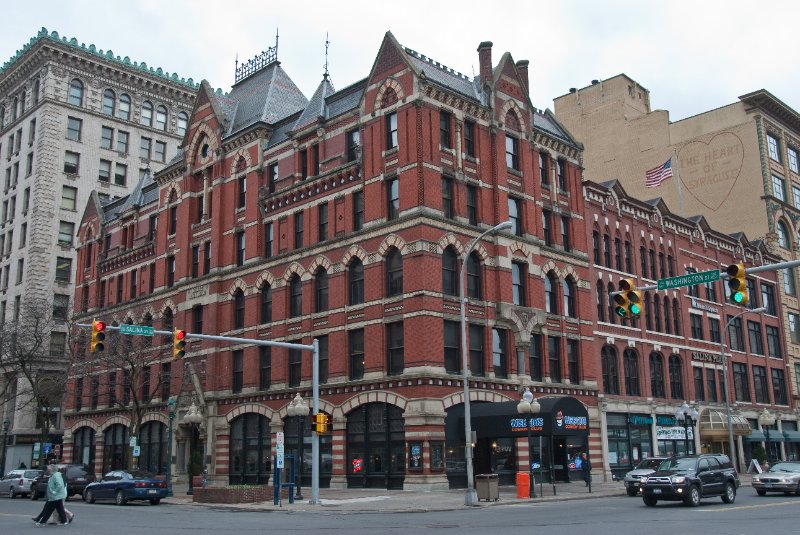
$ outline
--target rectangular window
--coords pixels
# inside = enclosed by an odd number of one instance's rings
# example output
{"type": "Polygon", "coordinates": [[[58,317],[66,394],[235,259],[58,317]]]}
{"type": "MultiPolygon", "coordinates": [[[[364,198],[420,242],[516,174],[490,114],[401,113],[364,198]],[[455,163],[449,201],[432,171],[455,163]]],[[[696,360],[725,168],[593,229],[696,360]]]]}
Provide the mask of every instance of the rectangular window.
{"type": "Polygon", "coordinates": [[[478,325],[469,325],[469,342],[470,370],[473,376],[482,376],[485,374],[484,353],[484,330],[482,326],[478,325]]]}
{"type": "Polygon", "coordinates": [[[359,142],[359,129],[354,129],[346,132],[347,148],[346,146],[347,154],[347,161],[352,162],[357,160],[358,154],[357,154],[360,149],[359,142]]]}
{"type": "Polygon", "coordinates": [[[66,138],[73,141],[81,141],[82,120],[77,118],[72,117],[68,117],[68,121],[66,138]]]}
{"type": "Polygon", "coordinates": [[[776,198],[782,201],[786,201],[785,188],[785,183],[784,179],[774,175],[772,176],[773,192],[776,198]]]}
{"type": "Polygon", "coordinates": [[[297,212],[294,217],[294,236],[295,238],[294,243],[295,249],[299,249],[303,247],[303,212],[297,212]]]}
{"type": "Polygon", "coordinates": [[[560,356],[560,346],[561,339],[553,336],[547,336],[548,346],[548,352],[549,374],[550,377],[553,382],[562,382],[562,374],[560,356]]]}
{"type": "Polygon", "coordinates": [[[529,350],[529,367],[530,376],[533,381],[542,381],[543,373],[543,369],[542,362],[543,364],[542,351],[543,347],[542,342],[542,334],[531,334],[531,338],[529,350]]]}
{"type": "Polygon", "coordinates": [[[122,131],[117,131],[117,152],[121,154],[128,154],[129,146],[129,138],[130,136],[128,132],[122,131]]]}
{"type": "Polygon", "coordinates": [[[800,173],[800,169],[798,161],[798,151],[792,147],[788,147],[787,149],[789,169],[793,172],[800,173]]]}
{"type": "Polygon", "coordinates": [[[386,180],[387,206],[387,220],[395,220],[399,215],[399,181],[397,177],[386,180]]]}
{"type": "Polygon", "coordinates": [[[168,234],[171,236],[177,233],[177,222],[178,218],[177,213],[177,204],[169,207],[169,225],[168,234]]]}
{"type": "Polygon", "coordinates": [[[278,163],[273,163],[268,166],[268,178],[269,182],[268,187],[268,193],[274,193],[275,191],[276,185],[279,178],[278,171],[278,163]]]}
{"type": "Polygon", "coordinates": [[[720,320],[716,318],[708,317],[709,325],[709,337],[711,342],[716,343],[721,343],[721,337],[720,320]]]}
{"type": "Polygon", "coordinates": [[[761,285],[761,305],[766,308],[765,314],[776,315],[775,291],[773,286],[769,284],[762,282],[761,285]]]}
{"type": "Polygon", "coordinates": [[[127,165],[119,163],[115,163],[115,169],[114,182],[116,185],[125,186],[127,178],[127,165]]]}
{"type": "Polygon", "coordinates": [[[779,329],[775,326],[768,325],[765,328],[766,330],[768,357],[782,359],[783,358],[781,346],[779,329]]]}
{"type": "Polygon", "coordinates": [[[460,373],[461,369],[460,364],[461,359],[460,352],[460,322],[444,320],[444,365],[447,373],[460,373]]]}
{"type": "Polygon", "coordinates": [[[259,346],[259,389],[263,391],[269,389],[271,385],[271,346],[259,346]]]}
{"type": "Polygon", "coordinates": [[[104,149],[113,149],[113,143],[114,131],[112,127],[102,126],[101,129],[101,140],[100,147],[104,149]]]}
{"type": "MultiPolygon", "coordinates": [[[[687,287],[687,294],[692,297],[699,298],[699,289],[697,285],[691,285],[687,287]]],[[[693,268],[687,267],[685,272],[688,274],[693,274],[697,272],[697,270],[693,268]]],[[[656,279],[655,274],[654,274],[653,278],[656,279]]],[[[655,268],[652,269],[655,271],[655,268]]]]}
{"type": "MultiPolygon", "coordinates": [[[[703,368],[693,367],[694,382],[695,390],[695,396],[696,400],[701,401],[705,401],[705,388],[703,374],[703,368]]],[[[714,370],[710,370],[712,374],[714,370]]]]}
{"type": "Polygon", "coordinates": [[[146,160],[151,160],[151,149],[152,141],[150,138],[142,137],[140,143],[140,158],[146,160]]]}
{"type": "Polygon", "coordinates": [[[132,299],[137,296],[138,286],[138,273],[136,269],[132,269],[130,276],[130,298],[132,299]]]}
{"type": "Polygon", "coordinates": [[[246,197],[247,183],[246,176],[240,176],[237,180],[238,208],[244,208],[246,205],[246,197]]]}
{"type": "Polygon", "coordinates": [[[749,380],[746,365],[741,363],[733,363],[732,365],[734,388],[735,400],[741,402],[750,402],[749,380]]]}
{"type": "Polygon", "coordinates": [[[790,333],[790,338],[792,342],[796,344],[800,343],[800,315],[790,312],[787,316],[787,322],[790,333]]]}
{"type": "Polygon", "coordinates": [[[387,374],[392,375],[396,375],[401,374],[404,370],[404,349],[403,326],[403,322],[394,322],[386,325],[387,374]]]}
{"type": "Polygon", "coordinates": [[[512,303],[518,306],[527,306],[526,301],[526,286],[527,272],[524,264],[517,262],[512,262],[512,303]]]}
{"type": "Polygon", "coordinates": [[[55,278],[56,282],[69,283],[71,279],[71,273],[72,259],[64,257],[57,257],[56,269],[56,273],[55,278]]]}
{"type": "Polygon", "coordinates": [[[192,307],[192,332],[200,334],[204,333],[203,332],[203,313],[204,309],[203,305],[196,305],[192,307]]]}
{"type": "Polygon", "coordinates": [[[691,337],[697,339],[704,339],[703,328],[702,315],[694,314],[690,314],[691,333],[691,337]]]}
{"type": "Polygon", "coordinates": [[[244,231],[239,231],[235,233],[236,237],[236,262],[237,266],[243,266],[245,259],[245,235],[244,231]]]}
{"type": "Polygon", "coordinates": [[[28,177],[32,175],[33,165],[34,155],[33,153],[29,153],[26,157],[26,165],[25,176],[28,177]]]}
{"type": "Polygon", "coordinates": [[[102,182],[109,183],[111,175],[111,161],[101,159],[99,163],[98,180],[102,182]]]}
{"type": "Polygon", "coordinates": [[[166,143],[161,141],[156,141],[154,146],[155,148],[154,153],[154,157],[155,161],[163,163],[166,161],[166,143]]]}
{"type": "Polygon", "coordinates": [[[475,147],[475,123],[471,121],[464,121],[464,134],[465,152],[467,156],[474,158],[476,154],[475,147]]]}
{"type": "Polygon", "coordinates": [[[543,187],[550,187],[549,157],[546,154],[539,152],[539,167],[540,181],[543,187]]]}
{"type": "Polygon", "coordinates": [[[243,350],[236,350],[232,352],[232,394],[241,393],[243,389],[243,375],[244,369],[243,354],[243,350]]]}
{"type": "Polygon", "coordinates": [[[21,284],[23,279],[24,269],[24,258],[21,258],[17,260],[17,266],[16,283],[14,284],[21,284]]]}
{"type": "MultiPolygon", "coordinates": [[[[302,357],[300,349],[292,348],[288,350],[289,378],[289,387],[296,387],[300,385],[302,377],[302,357]]],[[[300,343],[296,340],[291,343],[300,343]]]]}
{"type": "Polygon", "coordinates": [[[320,173],[320,166],[319,147],[318,143],[311,146],[311,151],[313,159],[313,176],[318,176],[320,173]]]}
{"type": "Polygon", "coordinates": [[[328,203],[324,203],[318,206],[318,230],[319,242],[325,242],[328,238],[328,203]]]}
{"type": "Polygon", "coordinates": [[[319,345],[318,350],[318,373],[319,383],[324,384],[328,382],[329,370],[329,351],[328,336],[319,336],[318,341],[319,345]]]}
{"type": "Polygon", "coordinates": [[[203,274],[209,274],[211,267],[211,241],[206,241],[204,245],[204,261],[203,274]]]}
{"type": "Polygon", "coordinates": [[[273,224],[274,223],[270,222],[265,224],[265,247],[264,254],[265,258],[269,258],[273,255],[274,233],[273,224]]]}
{"type": "Polygon", "coordinates": [[[478,223],[478,204],[477,195],[478,191],[476,186],[472,185],[466,185],[466,196],[467,214],[470,225],[476,226],[478,223]]]}
{"type": "Polygon", "coordinates": [[[175,278],[175,256],[168,256],[166,260],[167,282],[167,287],[171,288],[174,286],[175,278]]]}
{"type": "Polygon", "coordinates": [[[444,111],[440,111],[440,143],[442,148],[451,149],[452,147],[452,132],[451,128],[452,122],[452,117],[450,113],[444,111]]]}
{"type": "Polygon", "coordinates": [[[706,373],[707,389],[708,397],[708,401],[712,402],[716,402],[718,398],[717,395],[717,391],[716,374],[713,369],[709,369],[706,373]]]}
{"type": "Polygon", "coordinates": [[[780,142],[777,137],[771,134],[767,134],[768,148],[768,153],[770,158],[778,162],[781,162],[780,149],[780,142]]]}
{"type": "Polygon", "coordinates": [[[79,168],[80,154],[69,151],[66,151],[65,154],[64,165],[63,169],[65,173],[74,175],[78,174],[79,168]]]}
{"type": "Polygon", "coordinates": [[[568,373],[570,384],[580,384],[579,369],[579,344],[578,340],[568,339],[566,348],[567,352],[568,373]]]}
{"type": "Polygon", "coordinates": [[[389,150],[398,147],[398,131],[397,112],[386,115],[385,119],[386,123],[386,149],[389,150]]]}
{"type": "Polygon", "coordinates": [[[54,294],[53,299],[52,315],[54,320],[66,320],[68,317],[70,297],[69,295],[61,294],[54,294]]]}
{"type": "Polygon", "coordinates": [[[559,189],[562,191],[567,191],[566,168],[566,162],[562,160],[557,160],[557,173],[559,189]]]}
{"type": "Polygon", "coordinates": [[[787,394],[784,371],[780,369],[774,368],[771,371],[774,403],[778,405],[787,405],[787,394]]]}
{"type": "Polygon", "coordinates": [[[552,223],[551,225],[552,215],[549,210],[542,210],[542,226],[543,238],[546,246],[552,246],[553,242],[552,239],[552,223]]]}
{"type": "Polygon", "coordinates": [[[506,377],[508,372],[508,351],[507,347],[508,335],[507,331],[503,329],[492,328],[492,366],[496,377],[506,377]]]}
{"type": "Polygon", "coordinates": [[[571,251],[570,225],[570,218],[566,216],[562,216],[560,219],[561,223],[561,237],[562,243],[564,250],[568,252],[571,251]]]}
{"type": "Polygon", "coordinates": [[[513,136],[506,134],[505,142],[506,150],[506,160],[507,168],[519,171],[519,140],[513,136]]]}
{"type": "Polygon", "coordinates": [[[191,275],[193,279],[199,276],[200,254],[200,245],[194,245],[191,249],[192,258],[191,275]]]}
{"type": "Polygon", "coordinates": [[[445,218],[450,219],[454,218],[455,212],[454,205],[455,201],[454,196],[454,182],[452,178],[443,177],[441,182],[442,188],[442,209],[445,218]]]}
{"type": "Polygon", "coordinates": [[[349,379],[354,380],[363,378],[365,365],[364,360],[364,329],[356,329],[348,332],[349,364],[349,379]]]}
{"type": "Polygon", "coordinates": [[[512,224],[511,232],[517,236],[522,236],[521,206],[521,202],[519,199],[512,197],[508,197],[509,220],[512,224]]]}
{"type": "Polygon", "coordinates": [[[762,355],[764,354],[763,340],[762,336],[761,323],[750,320],[747,323],[750,352],[755,354],[762,355]]]}
{"type": "Polygon", "coordinates": [[[59,245],[67,246],[71,246],[73,242],[74,228],[74,223],[64,221],[60,221],[59,225],[59,229],[58,240],[59,245]]]}
{"type": "Polygon", "coordinates": [[[300,161],[300,174],[301,178],[308,178],[308,148],[304,148],[299,151],[300,161]]]}
{"type": "Polygon", "coordinates": [[[769,386],[767,381],[766,368],[762,366],[757,366],[753,365],[752,369],[754,384],[755,403],[770,404],[769,393],[769,386]]]}
{"type": "Polygon", "coordinates": [[[353,193],[353,230],[358,231],[362,229],[364,224],[364,200],[363,191],[358,191],[353,193]]]}

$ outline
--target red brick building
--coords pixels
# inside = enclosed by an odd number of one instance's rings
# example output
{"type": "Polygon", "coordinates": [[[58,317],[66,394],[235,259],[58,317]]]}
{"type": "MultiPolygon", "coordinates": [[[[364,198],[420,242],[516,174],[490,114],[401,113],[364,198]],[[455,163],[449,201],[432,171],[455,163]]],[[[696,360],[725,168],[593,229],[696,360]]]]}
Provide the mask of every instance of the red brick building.
{"type": "MultiPolygon", "coordinates": [[[[528,385],[555,413],[544,417],[553,429],[562,425],[559,398],[575,402],[585,416],[579,435],[551,433],[539,457],[563,479],[572,458],[581,451],[600,452],[597,388],[600,375],[592,344],[595,310],[581,190],[580,148],[549,112],[535,111],[528,96],[528,63],[504,53],[495,66],[490,42],[479,46],[480,75],[472,79],[398,43],[388,32],[366,78],[337,92],[326,74],[310,101],[304,97],[277,61],[277,46],[241,68],[230,94],[222,95],[203,83],[180,152],[164,170],[144,180],[129,197],[104,205],[94,196],[80,225],[80,266],[76,287],[77,319],[153,325],[160,329],[304,343],[320,340],[321,409],[332,417],[332,432],[322,437],[321,485],[429,488],[464,485],[465,475],[458,285],[461,254],[478,234],[510,218],[513,228],[479,242],[467,263],[468,325],[473,416],[499,410],[506,428],[478,433],[475,472],[495,471],[508,481],[529,462],[527,440],[517,437],[511,422],[523,386],[528,385]]],[[[310,472],[310,429],[287,416],[287,405],[297,393],[309,400],[312,373],[310,355],[284,349],[190,340],[186,359],[173,362],[168,338],[134,350],[147,355],[138,372],[111,364],[110,354],[124,353],[125,341],[112,337],[106,354],[87,354],[66,406],[66,458],[94,463],[98,472],[128,463],[129,429],[138,434],[141,467],[163,473],[171,450],[174,473],[182,474],[191,448],[202,451],[212,479],[221,483],[264,482],[269,478],[276,432],[286,431],[286,453],[297,452],[300,431],[305,486],[310,472]],[[176,396],[178,405],[174,443],[167,447],[167,398],[176,396]],[[204,415],[199,431],[182,423],[182,415],[193,400],[204,415]],[[131,405],[141,400],[137,418],[131,405]]]]}
{"type": "Polygon", "coordinates": [[[780,261],[767,253],[766,244],[760,240],[750,241],[744,234],[728,235],[712,230],[703,217],[685,218],[673,214],[661,199],[643,201],[630,197],[617,180],[602,184],[586,181],[584,185],[597,319],[593,348],[584,350],[598,358],[602,371],[600,402],[602,448],[605,473],[621,476],[644,457],[685,453],[687,444],[690,452],[729,452],[720,342],[723,337],[730,360],[728,383],[732,396],[736,458],[748,464],[753,445],[765,443],[757,418],[766,407],[776,418],[770,443],[771,457],[798,459],[797,446],[788,438],[797,434],[797,415],[792,412],[786,353],[782,339],[782,317],[775,270],[748,276],[749,308],[768,307],[761,315],[730,304],[730,291],[724,281],[644,293],[644,309],[640,319],[620,321],[612,311],[607,295],[618,288],[621,278],[633,277],[637,287],[652,285],[658,280],[694,272],[724,269],[737,261],[752,267],[780,261]],[[698,411],[699,422],[691,434],[676,421],[675,412],[685,401],[698,411]],[[741,314],[725,333],[728,321],[741,314]]]}

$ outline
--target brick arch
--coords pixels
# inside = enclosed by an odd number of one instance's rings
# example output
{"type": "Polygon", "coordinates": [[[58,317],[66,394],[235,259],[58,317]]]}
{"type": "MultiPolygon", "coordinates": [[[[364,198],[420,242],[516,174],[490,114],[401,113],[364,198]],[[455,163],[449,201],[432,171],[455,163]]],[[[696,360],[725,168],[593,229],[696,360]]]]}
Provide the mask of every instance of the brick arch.
{"type": "Polygon", "coordinates": [[[384,238],[378,249],[378,253],[381,257],[385,257],[389,250],[393,247],[397,248],[400,252],[402,256],[408,253],[404,249],[406,244],[403,239],[398,236],[394,234],[390,234],[384,238]]]}
{"type": "Polygon", "coordinates": [[[150,412],[143,416],[141,424],[152,422],[159,422],[168,426],[169,422],[168,417],[161,412],[157,412],[153,411],[155,412],[150,412]]]}
{"type": "Polygon", "coordinates": [[[234,154],[231,161],[232,161],[230,172],[231,177],[232,176],[238,173],[238,165],[242,158],[245,162],[245,171],[253,166],[252,158],[247,150],[243,148],[239,148],[234,154]]]}
{"type": "Polygon", "coordinates": [[[213,151],[219,149],[219,145],[213,131],[205,122],[201,122],[198,126],[192,139],[189,144],[186,154],[189,162],[195,161],[198,157],[197,152],[201,142],[206,138],[210,149],[213,151]]]}
{"type": "MultiPolygon", "coordinates": [[[[516,398],[499,392],[482,390],[470,389],[470,401],[502,402],[515,400],[516,398]]],[[[442,400],[443,409],[446,410],[456,405],[462,404],[464,400],[463,391],[457,392],[445,397],[442,400]]]]}
{"type": "Polygon", "coordinates": [[[577,290],[581,279],[580,275],[575,271],[574,266],[568,264],[562,271],[563,278],[571,277],[575,283],[576,287],[575,289],[577,290]]]}
{"type": "Polygon", "coordinates": [[[317,255],[309,266],[307,271],[312,274],[316,273],[316,272],[319,267],[323,267],[326,271],[330,272],[333,264],[328,258],[322,255],[317,255]]]}
{"type": "Polygon", "coordinates": [[[174,184],[166,190],[166,194],[163,198],[162,206],[168,206],[172,203],[170,200],[174,193],[176,204],[180,200],[181,196],[181,190],[179,185],[174,184]]]}
{"type": "Polygon", "coordinates": [[[375,100],[373,106],[373,111],[376,112],[380,111],[384,107],[383,104],[384,98],[388,90],[393,89],[399,101],[405,98],[405,93],[400,83],[396,79],[389,77],[391,78],[386,79],[376,94],[375,100]]]}
{"type": "Polygon", "coordinates": [[[148,314],[155,320],[157,313],[152,306],[152,304],[147,304],[141,312],[140,320],[141,319],[142,319],[148,314]]]}
{"type": "Polygon", "coordinates": [[[242,290],[243,294],[246,296],[248,292],[248,288],[246,284],[242,278],[237,278],[230,286],[228,292],[228,298],[232,300],[237,290],[242,290]]]}
{"type": "Polygon", "coordinates": [[[159,311],[159,319],[163,319],[165,313],[167,309],[173,310],[173,316],[178,310],[178,306],[170,299],[168,299],[163,302],[159,311]]]}
{"type": "Polygon", "coordinates": [[[520,132],[524,133],[528,133],[528,127],[524,119],[524,115],[515,101],[511,100],[507,100],[501,109],[498,115],[500,117],[504,120],[508,113],[513,113],[519,123],[520,127],[520,132]]]}
{"type": "Polygon", "coordinates": [[[353,245],[342,255],[342,265],[346,267],[349,265],[353,257],[357,257],[363,264],[367,264],[368,254],[364,248],[358,245],[353,245]]]}
{"type": "Polygon", "coordinates": [[[515,256],[518,258],[523,258],[530,263],[531,254],[528,245],[521,242],[514,241],[508,249],[509,253],[509,259],[515,256]]]}
{"type": "Polygon", "coordinates": [[[548,260],[544,265],[543,263],[541,274],[542,280],[544,280],[549,272],[553,271],[559,279],[563,277],[561,271],[552,260],[548,260]]]}
{"type": "Polygon", "coordinates": [[[462,256],[465,249],[464,245],[461,242],[453,233],[449,233],[444,236],[438,240],[437,245],[438,248],[437,253],[441,255],[449,246],[453,246],[457,253],[460,258],[462,256]]]}
{"type": "Polygon", "coordinates": [[[89,427],[94,430],[96,434],[100,432],[100,426],[96,422],[92,420],[87,418],[83,418],[75,423],[67,429],[71,437],[79,429],[83,427],[89,427]]]}
{"type": "Polygon", "coordinates": [[[225,415],[226,422],[230,425],[233,420],[242,415],[248,413],[256,413],[265,416],[268,420],[272,420],[276,412],[272,409],[264,405],[256,403],[245,403],[237,407],[225,415]]]}
{"type": "Polygon", "coordinates": [[[100,427],[99,431],[103,432],[113,425],[118,424],[123,424],[126,428],[130,428],[131,422],[130,418],[120,415],[115,415],[106,420],[100,427]]]}
{"type": "Polygon", "coordinates": [[[260,291],[262,287],[266,282],[269,286],[274,288],[276,280],[272,273],[268,271],[264,271],[259,275],[254,284],[256,291],[260,291]]]}
{"type": "Polygon", "coordinates": [[[396,406],[405,411],[408,404],[408,399],[392,392],[384,391],[371,391],[360,393],[346,400],[340,405],[334,408],[332,416],[336,417],[345,418],[350,412],[363,405],[371,403],[384,403],[396,406]]]}
{"type": "Polygon", "coordinates": [[[303,266],[297,262],[292,262],[288,267],[281,278],[287,286],[293,275],[297,274],[301,279],[301,281],[309,280],[310,276],[303,266]]]}

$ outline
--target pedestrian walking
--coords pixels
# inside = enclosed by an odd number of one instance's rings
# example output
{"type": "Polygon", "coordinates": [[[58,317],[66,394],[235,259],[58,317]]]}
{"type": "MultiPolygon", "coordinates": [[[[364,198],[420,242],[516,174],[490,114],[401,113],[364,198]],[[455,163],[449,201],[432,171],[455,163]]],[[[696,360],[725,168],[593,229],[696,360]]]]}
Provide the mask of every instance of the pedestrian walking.
{"type": "Polygon", "coordinates": [[[585,486],[589,487],[591,482],[591,464],[588,457],[588,454],[585,452],[581,454],[581,467],[584,483],[585,481],[585,486]]]}
{"type": "Polygon", "coordinates": [[[56,466],[51,464],[47,468],[47,472],[49,477],[46,494],[47,501],[39,515],[31,518],[37,527],[43,527],[52,514],[55,509],[58,513],[59,517],[58,525],[65,525],[72,521],[74,514],[67,516],[64,506],[64,501],[67,496],[67,490],[61,473],[57,470],[56,466]]]}

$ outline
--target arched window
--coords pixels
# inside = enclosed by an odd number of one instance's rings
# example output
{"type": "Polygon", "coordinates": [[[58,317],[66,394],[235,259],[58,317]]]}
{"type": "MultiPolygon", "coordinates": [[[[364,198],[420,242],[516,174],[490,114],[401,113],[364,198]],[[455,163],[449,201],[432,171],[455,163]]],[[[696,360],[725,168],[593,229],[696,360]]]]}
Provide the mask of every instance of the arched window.
{"type": "Polygon", "coordinates": [[[126,470],[128,467],[128,457],[127,453],[128,443],[128,429],[125,425],[119,424],[113,424],[105,430],[104,435],[103,468],[102,473],[106,473],[113,470],[126,470]]]}
{"type": "Polygon", "coordinates": [[[87,426],[83,426],[73,433],[73,448],[72,463],[88,464],[93,467],[95,459],[95,431],[87,426]]]}
{"type": "Polygon", "coordinates": [[[159,105],[156,110],[156,128],[163,131],[166,131],[166,127],[168,115],[166,106],[162,105],[159,105]]]}
{"type": "Polygon", "coordinates": [[[610,294],[615,291],[614,286],[612,282],[608,283],[607,292],[604,297],[608,312],[609,318],[609,323],[615,324],[618,316],[617,315],[615,309],[613,298],[610,294]]]}
{"type": "Polygon", "coordinates": [[[131,108],[131,99],[129,95],[123,93],[120,95],[119,102],[119,106],[117,112],[117,116],[122,119],[126,120],[130,120],[131,108]]]}
{"type": "Polygon", "coordinates": [[[111,89],[106,89],[103,94],[102,103],[102,113],[106,115],[114,115],[115,108],[116,104],[116,97],[115,92],[111,89]]]}
{"type": "Polygon", "coordinates": [[[269,421],[265,416],[254,413],[245,413],[232,421],[230,427],[230,461],[229,484],[266,484],[269,479],[271,464],[271,442],[269,421]]]}
{"type": "Polygon", "coordinates": [[[664,317],[664,328],[665,326],[664,332],[667,334],[672,334],[671,311],[671,306],[669,298],[665,297],[663,301],[664,317]]]}
{"type": "Polygon", "coordinates": [[[789,238],[789,234],[785,225],[782,221],[778,221],[776,228],[777,232],[778,242],[780,246],[785,249],[791,249],[789,238]]]}
{"type": "Polygon", "coordinates": [[[244,292],[238,288],[234,294],[234,322],[233,329],[242,329],[245,325],[245,299],[244,292]]]}
{"type": "Polygon", "coordinates": [[[155,474],[166,474],[167,452],[167,430],[165,424],[153,420],[142,425],[139,436],[140,454],[138,461],[139,468],[155,474]]]}
{"type": "Polygon", "coordinates": [[[400,251],[393,247],[386,256],[386,296],[395,296],[403,293],[403,260],[400,251]]]}
{"type": "Polygon", "coordinates": [[[82,106],[83,103],[84,87],[83,83],[78,79],[73,79],[70,83],[68,91],[68,97],[67,102],[72,105],[77,106],[82,106]]]}
{"type": "Polygon", "coordinates": [[[638,356],[635,350],[631,348],[627,348],[624,352],[623,357],[623,362],[625,377],[626,394],[630,396],[641,396],[640,386],[638,360],[638,356]]]}
{"type": "MultiPolygon", "coordinates": [[[[146,326],[153,327],[153,318],[152,316],[149,312],[144,315],[142,322],[142,324],[146,326]]],[[[145,344],[152,345],[154,344],[154,337],[150,336],[148,338],[150,339],[145,341],[145,344]]]]}
{"type": "Polygon", "coordinates": [[[455,250],[451,245],[444,250],[442,257],[442,281],[443,293],[447,295],[459,295],[459,284],[458,275],[459,271],[458,266],[458,256],[455,250]]]}
{"type": "Polygon", "coordinates": [[[147,126],[152,126],[153,112],[153,104],[148,101],[144,101],[142,104],[140,120],[140,124],[147,126]]]}
{"type": "Polygon", "coordinates": [[[364,303],[365,296],[364,289],[364,271],[362,262],[357,258],[353,258],[348,269],[349,305],[356,305],[364,303]]]}
{"type": "Polygon", "coordinates": [[[650,357],[651,396],[657,398],[666,398],[664,388],[664,371],[663,356],[658,352],[652,352],[650,357]]]}
{"type": "Polygon", "coordinates": [[[606,305],[605,301],[606,295],[603,281],[598,279],[596,290],[596,304],[598,317],[598,321],[605,322],[606,320],[606,305]]]}
{"type": "MultiPolygon", "coordinates": [[[[173,331],[174,317],[172,309],[168,308],[164,311],[162,322],[163,326],[163,330],[169,331],[173,331]]],[[[165,335],[167,339],[172,339],[172,335],[165,335]]]]}
{"type": "Polygon", "coordinates": [[[272,321],[272,292],[271,287],[268,283],[264,283],[261,288],[260,295],[261,295],[260,308],[260,323],[268,323],[272,321]]]}
{"type": "Polygon", "coordinates": [[[662,320],[661,311],[662,313],[660,295],[656,294],[653,299],[653,305],[655,324],[655,330],[658,332],[662,332],[662,320]]]}
{"type": "Polygon", "coordinates": [[[643,312],[645,316],[646,330],[652,330],[652,308],[651,297],[650,292],[645,292],[644,297],[644,310],[643,312]]]}
{"type": "Polygon", "coordinates": [[[317,271],[315,277],[315,312],[322,312],[328,310],[328,276],[327,271],[321,267],[317,271]]]}
{"type": "Polygon", "coordinates": [[[671,398],[678,400],[683,399],[681,359],[678,354],[674,354],[669,357],[669,367],[670,394],[671,398]]]}
{"type": "Polygon", "coordinates": [[[617,351],[613,346],[607,345],[601,349],[601,362],[603,378],[604,392],[607,394],[619,394],[619,381],[618,374],[617,351]]]}
{"type": "Polygon", "coordinates": [[[557,276],[551,271],[547,273],[544,281],[545,289],[545,309],[547,313],[556,314],[558,313],[557,300],[557,276]]]}
{"type": "Polygon", "coordinates": [[[595,230],[592,234],[592,238],[593,256],[594,262],[597,266],[601,264],[600,239],[600,235],[599,232],[595,230]]]}
{"type": "Polygon", "coordinates": [[[19,114],[19,97],[14,97],[12,108],[12,121],[14,121],[18,118],[19,114]]]}
{"type": "Polygon", "coordinates": [[[33,87],[32,96],[32,103],[34,106],[38,104],[40,96],[40,82],[37,78],[34,83],[33,87]]]}
{"type": "Polygon", "coordinates": [[[576,317],[576,303],[575,288],[576,288],[574,280],[570,275],[562,282],[563,296],[563,305],[564,303],[563,315],[571,317],[576,317]]]}
{"type": "Polygon", "coordinates": [[[182,136],[185,134],[188,127],[188,114],[184,112],[179,112],[177,118],[177,134],[182,136]]]}
{"type": "Polygon", "coordinates": [[[5,121],[6,109],[4,106],[0,106],[0,129],[3,129],[5,126],[5,121]]]}
{"type": "Polygon", "coordinates": [[[402,489],[406,469],[405,456],[405,433],[403,411],[397,406],[378,402],[358,406],[351,412],[347,414],[346,433],[346,458],[345,463],[348,486],[357,487],[380,487],[402,489]]]}
{"type": "Polygon", "coordinates": [[[467,296],[474,299],[481,300],[482,298],[482,279],[481,260],[476,252],[472,252],[467,260],[467,273],[466,277],[467,291],[467,296]]]}
{"type": "Polygon", "coordinates": [[[680,315],[678,303],[678,299],[673,299],[672,305],[673,309],[673,324],[674,328],[672,333],[676,335],[681,335],[680,328],[680,315]]]}
{"type": "Polygon", "coordinates": [[[290,317],[299,317],[302,313],[302,283],[299,275],[295,274],[290,280],[290,317]]]}

